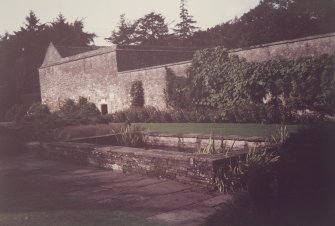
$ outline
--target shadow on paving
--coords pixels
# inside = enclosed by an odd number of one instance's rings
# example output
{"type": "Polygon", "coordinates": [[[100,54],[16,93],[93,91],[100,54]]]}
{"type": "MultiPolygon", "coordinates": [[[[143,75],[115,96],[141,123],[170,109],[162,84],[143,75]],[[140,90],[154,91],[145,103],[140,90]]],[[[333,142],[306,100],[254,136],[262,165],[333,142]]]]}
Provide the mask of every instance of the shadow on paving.
{"type": "Polygon", "coordinates": [[[214,207],[198,204],[216,197],[215,194],[203,188],[167,180],[125,174],[79,165],[40,159],[31,153],[19,156],[0,160],[0,225],[7,225],[3,222],[9,219],[12,225],[22,225],[20,219],[24,221],[24,225],[33,225],[35,218],[45,223],[44,219],[48,219],[47,225],[76,225],[84,219],[90,217],[84,225],[99,225],[91,223],[94,218],[99,222],[98,216],[105,218],[112,218],[107,222],[102,222],[101,225],[158,225],[146,219],[173,225],[199,225],[206,217],[214,212],[214,207]],[[55,224],[57,217],[73,223],[67,224],[55,224]],[[120,219],[112,223],[113,219],[120,219]],[[18,223],[13,222],[18,219],[18,223]],[[127,219],[123,223],[122,219],[127,219]]]}
{"type": "Polygon", "coordinates": [[[35,156],[29,155],[24,155],[19,157],[13,157],[0,160],[0,225],[154,225],[160,225],[160,224],[119,211],[120,202],[110,202],[106,203],[93,201],[80,197],[68,195],[73,192],[91,188],[91,192],[100,185],[103,184],[98,177],[91,177],[83,176],[87,173],[93,172],[98,173],[103,171],[96,169],[88,169],[82,166],[59,163],[44,160],[39,162],[30,161],[35,156]]]}

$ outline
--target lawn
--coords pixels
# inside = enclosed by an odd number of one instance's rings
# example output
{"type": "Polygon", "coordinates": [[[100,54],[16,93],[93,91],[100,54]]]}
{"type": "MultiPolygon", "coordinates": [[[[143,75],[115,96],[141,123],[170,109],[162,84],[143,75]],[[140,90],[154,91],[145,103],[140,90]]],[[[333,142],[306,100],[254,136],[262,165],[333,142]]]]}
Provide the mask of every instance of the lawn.
{"type": "MultiPolygon", "coordinates": [[[[161,132],[184,133],[191,133],[210,134],[212,133],[218,135],[228,135],[251,136],[258,136],[269,137],[276,132],[277,129],[280,128],[280,125],[272,124],[268,124],[246,123],[242,124],[234,123],[135,123],[151,132],[161,132]]],[[[300,125],[287,125],[287,132],[290,133],[296,132],[296,131],[303,126],[300,125]]]]}
{"type": "MultiPolygon", "coordinates": [[[[133,124],[138,125],[144,128],[150,132],[157,132],[186,133],[212,134],[219,135],[228,135],[251,136],[256,136],[269,137],[273,134],[279,129],[281,125],[275,124],[244,123],[135,123],[133,124]]],[[[95,136],[110,134],[114,133],[115,128],[123,124],[124,123],[111,123],[107,124],[101,124],[79,125],[69,126],[62,128],[57,129],[53,132],[60,138],[67,139],[71,138],[95,136]]],[[[296,132],[299,128],[304,127],[301,125],[287,125],[287,132],[290,133],[296,132]]],[[[21,126],[17,125],[5,126],[0,124],[0,133],[2,128],[8,128],[12,130],[21,126]]]]}

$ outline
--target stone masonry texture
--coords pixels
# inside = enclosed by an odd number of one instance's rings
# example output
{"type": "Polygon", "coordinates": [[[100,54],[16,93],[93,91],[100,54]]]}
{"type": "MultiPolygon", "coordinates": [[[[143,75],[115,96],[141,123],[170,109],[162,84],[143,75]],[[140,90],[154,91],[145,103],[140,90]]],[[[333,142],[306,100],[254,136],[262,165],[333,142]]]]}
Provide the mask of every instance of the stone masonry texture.
{"type": "MultiPolygon", "coordinates": [[[[123,47],[119,48],[115,46],[95,49],[90,51],[64,57],[60,53],[55,46],[51,43],[48,49],[43,63],[39,70],[42,103],[48,105],[51,111],[57,110],[64,100],[69,98],[75,100],[84,97],[95,104],[101,110],[101,104],[107,104],[108,113],[110,113],[130,107],[130,88],[133,82],[142,80],[144,91],[145,106],[153,106],[159,109],[163,110],[167,108],[164,92],[166,85],[166,72],[167,68],[171,69],[177,76],[187,77],[187,70],[191,64],[192,53],[196,50],[188,49],[169,48],[143,49],[137,47],[131,49],[123,47]]],[[[249,61],[260,62],[272,59],[285,59],[287,60],[305,56],[315,56],[323,54],[335,54],[335,33],[314,36],[298,39],[266,44],[242,49],[229,50],[229,54],[234,54],[249,61]]]]}

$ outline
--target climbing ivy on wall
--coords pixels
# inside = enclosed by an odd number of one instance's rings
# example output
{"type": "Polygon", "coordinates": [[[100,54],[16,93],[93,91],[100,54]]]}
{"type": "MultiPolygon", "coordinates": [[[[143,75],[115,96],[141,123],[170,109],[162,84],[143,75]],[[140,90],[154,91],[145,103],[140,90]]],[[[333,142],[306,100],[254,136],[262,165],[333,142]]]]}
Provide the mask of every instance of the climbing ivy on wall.
{"type": "Polygon", "coordinates": [[[130,92],[131,98],[131,106],[136,107],[143,107],[144,105],[144,91],[142,81],[136,81],[132,83],[130,92]]]}
{"type": "Polygon", "coordinates": [[[240,59],[236,56],[229,56],[225,49],[221,47],[216,48],[200,50],[195,54],[189,71],[190,89],[193,103],[197,106],[204,106],[219,109],[223,117],[229,113],[233,108],[242,108],[246,106],[262,104],[264,99],[268,99],[266,105],[275,111],[279,112],[284,109],[285,111],[308,110],[316,111],[322,114],[334,114],[335,110],[335,55],[324,55],[316,57],[306,57],[288,61],[284,60],[272,60],[261,63],[246,62],[244,59],[240,59]]]}
{"type": "Polygon", "coordinates": [[[171,107],[180,109],[182,108],[186,108],[190,107],[190,95],[189,88],[187,84],[187,78],[179,76],[176,75],[174,71],[167,67],[165,69],[166,73],[165,77],[166,81],[166,87],[164,90],[165,97],[167,105],[171,107]]]}

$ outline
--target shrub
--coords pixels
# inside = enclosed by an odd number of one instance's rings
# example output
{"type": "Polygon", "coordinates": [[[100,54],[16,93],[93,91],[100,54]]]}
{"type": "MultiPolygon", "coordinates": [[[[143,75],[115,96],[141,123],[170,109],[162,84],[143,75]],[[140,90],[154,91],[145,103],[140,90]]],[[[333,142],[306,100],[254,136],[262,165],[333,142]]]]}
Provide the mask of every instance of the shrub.
{"type": "Polygon", "coordinates": [[[97,108],[94,103],[88,102],[86,98],[80,97],[77,104],[76,102],[75,102],[71,99],[67,99],[60,107],[59,111],[56,112],[57,116],[59,116],[62,120],[67,121],[68,124],[84,124],[94,122],[106,122],[104,121],[108,120],[101,116],[100,112],[97,108]]]}
{"type": "Polygon", "coordinates": [[[99,110],[98,109],[95,105],[94,103],[91,103],[87,101],[88,100],[84,98],[80,98],[78,102],[78,117],[80,118],[93,117],[93,118],[101,115],[99,110]]]}
{"type": "Polygon", "coordinates": [[[8,109],[5,114],[5,120],[8,121],[19,121],[23,119],[27,112],[28,108],[28,106],[24,104],[15,104],[8,109]]]}
{"type": "Polygon", "coordinates": [[[290,122],[287,120],[296,120],[290,117],[296,112],[300,110],[308,110],[318,113],[310,116],[317,121],[327,115],[334,116],[335,112],[335,72],[335,55],[325,55],[313,57],[305,57],[288,61],[282,60],[272,60],[260,63],[248,62],[244,59],[240,59],[236,56],[231,56],[221,47],[205,49],[196,52],[189,70],[189,82],[185,88],[189,89],[193,98],[193,104],[197,106],[210,107],[220,110],[222,116],[226,121],[235,122],[255,122],[263,121],[272,123],[275,122],[290,122]],[[268,97],[267,104],[262,107],[264,98],[268,97]],[[258,106],[253,110],[253,105],[258,106]]]}
{"type": "Polygon", "coordinates": [[[60,107],[58,113],[60,116],[69,117],[73,117],[77,114],[78,110],[78,106],[75,102],[74,100],[70,99],[66,99],[60,107]]]}
{"type": "Polygon", "coordinates": [[[244,173],[244,175],[247,187],[249,193],[252,199],[256,205],[263,205],[267,202],[269,198],[278,193],[278,186],[277,175],[278,165],[280,157],[275,151],[271,150],[258,151],[255,149],[248,152],[245,162],[244,164],[243,162],[241,168],[244,173]]]}
{"type": "Polygon", "coordinates": [[[47,117],[50,115],[50,112],[47,106],[40,103],[35,103],[31,105],[28,110],[26,116],[27,119],[39,119],[47,117]]]}
{"type": "Polygon", "coordinates": [[[335,123],[324,124],[314,125],[307,128],[304,128],[289,137],[283,145],[281,149],[282,160],[280,166],[279,183],[281,192],[283,196],[290,196],[309,198],[316,197],[327,194],[331,197],[335,188],[335,154],[334,150],[335,144],[335,123]]]}
{"type": "Polygon", "coordinates": [[[153,107],[148,106],[143,108],[131,108],[124,110],[115,112],[109,115],[110,121],[115,122],[154,122],[158,123],[179,122],[220,122],[222,121],[218,111],[207,110],[185,110],[181,109],[169,110],[158,110],[153,107]]]}
{"type": "Polygon", "coordinates": [[[187,83],[187,78],[182,77],[178,76],[174,73],[174,71],[169,68],[165,67],[166,74],[165,78],[166,82],[166,87],[164,90],[165,97],[167,105],[172,107],[175,108],[184,109],[188,108],[191,104],[191,101],[189,89],[187,83]]]}
{"type": "Polygon", "coordinates": [[[144,139],[143,128],[139,127],[140,126],[135,126],[128,124],[127,124],[116,131],[115,130],[116,136],[116,138],[118,145],[122,146],[135,147],[140,147],[144,145],[144,139]]]}
{"type": "Polygon", "coordinates": [[[135,81],[134,83],[133,81],[130,92],[131,98],[131,106],[136,107],[143,107],[144,105],[144,93],[142,81],[135,81]]]}
{"type": "MultiPolygon", "coordinates": [[[[326,120],[321,117],[317,118],[313,117],[302,117],[298,114],[294,114],[290,111],[285,109],[276,110],[272,106],[263,104],[251,105],[253,104],[242,104],[230,109],[225,112],[210,108],[184,109],[158,110],[150,106],[141,108],[139,107],[133,107],[120,111],[114,112],[108,116],[109,120],[113,122],[124,122],[128,121],[133,122],[154,122],[158,123],[175,122],[189,122],[204,123],[227,122],[232,122],[243,123],[248,122],[271,123],[276,123],[280,122],[287,123],[301,123],[303,124],[326,120]],[[281,110],[281,114],[277,112],[281,110]]],[[[330,118],[328,121],[335,120],[330,118]]]]}
{"type": "Polygon", "coordinates": [[[232,192],[244,190],[247,190],[255,202],[260,202],[276,192],[277,192],[276,180],[277,173],[276,175],[277,164],[279,160],[279,155],[275,152],[271,150],[259,150],[255,149],[250,149],[247,155],[227,159],[226,163],[216,168],[216,175],[215,182],[218,188],[222,192],[232,192]]]}

